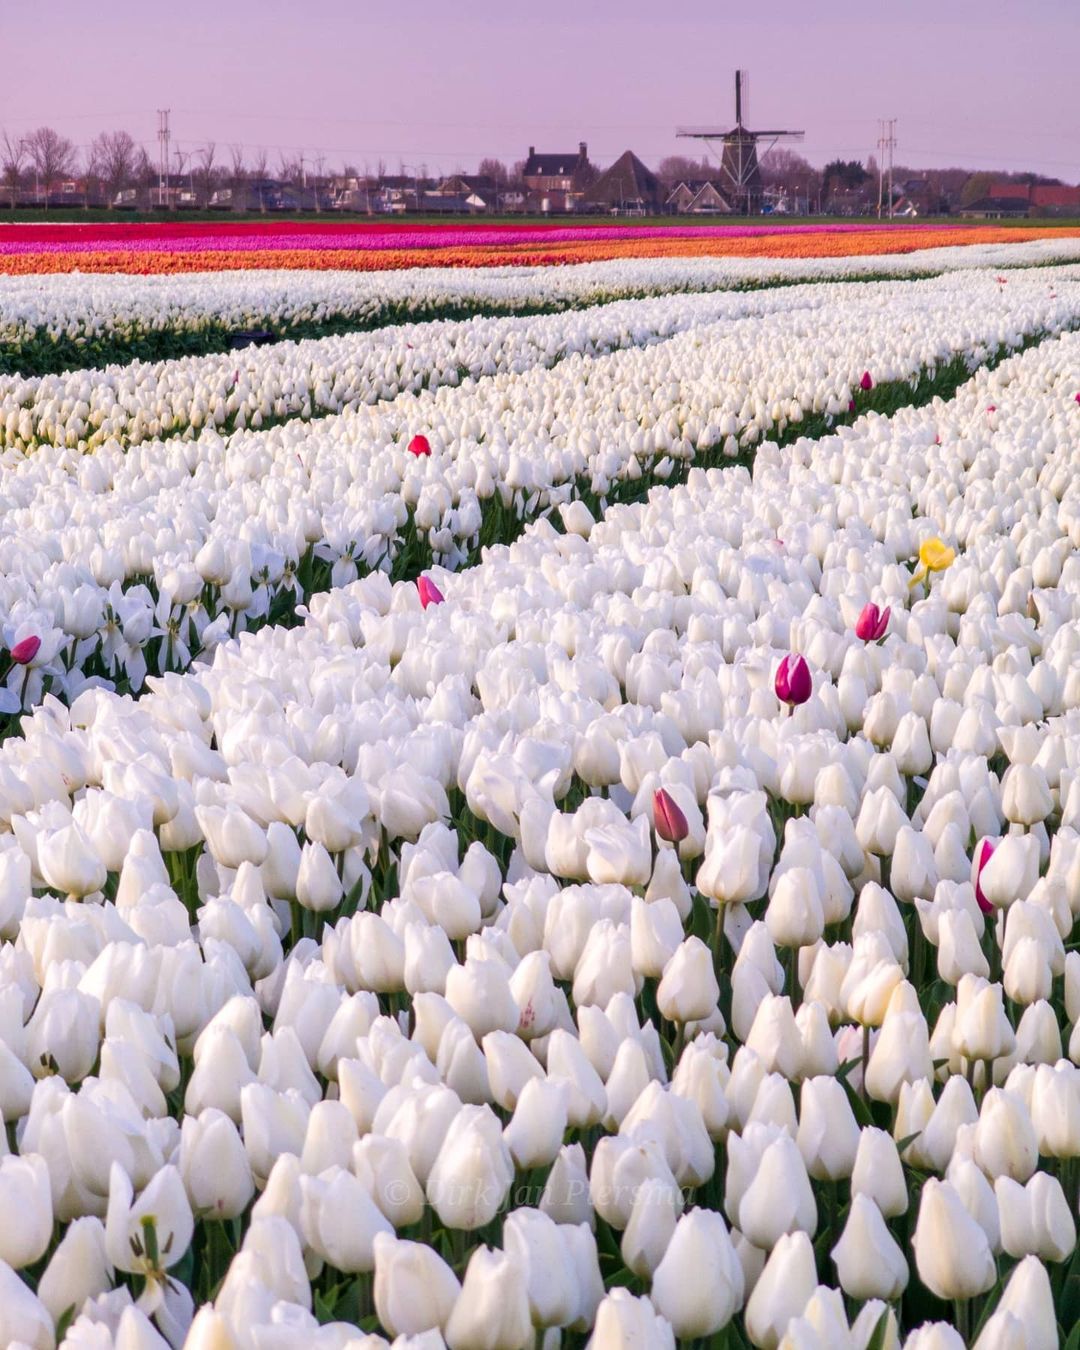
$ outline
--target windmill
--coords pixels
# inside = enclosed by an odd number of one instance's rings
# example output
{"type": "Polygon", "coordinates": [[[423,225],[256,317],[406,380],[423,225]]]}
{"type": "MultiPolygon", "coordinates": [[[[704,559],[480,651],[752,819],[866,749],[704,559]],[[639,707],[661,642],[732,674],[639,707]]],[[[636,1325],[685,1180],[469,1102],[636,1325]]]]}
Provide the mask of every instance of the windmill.
{"type": "Polygon", "coordinates": [[[716,154],[716,142],[722,142],[719,158],[723,180],[722,185],[737,212],[748,214],[759,210],[762,194],[758,149],[759,142],[764,144],[763,154],[781,140],[792,141],[803,139],[804,131],[778,130],[750,131],[743,124],[743,108],[744,86],[748,87],[748,71],[737,70],[735,74],[735,126],[729,129],[714,127],[681,127],[676,130],[677,137],[700,139],[716,154]]]}

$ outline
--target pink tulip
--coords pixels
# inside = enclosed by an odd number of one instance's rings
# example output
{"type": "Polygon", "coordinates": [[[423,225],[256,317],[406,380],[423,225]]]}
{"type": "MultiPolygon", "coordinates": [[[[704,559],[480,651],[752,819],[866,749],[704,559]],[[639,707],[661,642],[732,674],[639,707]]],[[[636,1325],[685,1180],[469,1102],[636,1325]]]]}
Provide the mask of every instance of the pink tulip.
{"type": "Polygon", "coordinates": [[[992,404],[987,406],[986,411],[989,415],[997,411],[996,405],[992,404]]]}
{"type": "Polygon", "coordinates": [[[1080,404],[1080,392],[1078,392],[1075,396],[1074,401],[1078,404],[1080,404]]]}
{"type": "Polygon", "coordinates": [[[808,665],[801,655],[789,654],[782,659],[777,671],[774,684],[775,692],[780,701],[795,706],[803,704],[810,698],[812,691],[812,679],[808,665]]]}
{"type": "Polygon", "coordinates": [[[445,597],[433,581],[425,575],[421,575],[416,582],[422,607],[426,609],[429,605],[444,603],[445,597]]]}
{"type": "Polygon", "coordinates": [[[653,800],[654,824],[657,835],[662,839],[670,843],[677,844],[689,835],[689,827],[684,813],[667,790],[662,788],[655,791],[653,800]]]}
{"type": "Polygon", "coordinates": [[[980,845],[976,863],[975,896],[980,909],[985,914],[992,914],[994,907],[984,896],[979,879],[983,870],[994,853],[996,846],[990,839],[983,839],[980,845]]]}
{"type": "Polygon", "coordinates": [[[855,630],[856,636],[865,642],[878,641],[882,639],[886,632],[891,614],[891,607],[886,607],[882,612],[877,605],[871,602],[864,606],[855,624],[855,630]]]}
{"type": "Polygon", "coordinates": [[[851,413],[855,412],[856,408],[856,404],[854,399],[850,399],[848,406],[848,412],[851,413]]]}
{"type": "Polygon", "coordinates": [[[869,371],[864,371],[860,380],[860,387],[864,392],[868,392],[873,388],[874,382],[869,371]]]}
{"type": "Polygon", "coordinates": [[[430,444],[426,436],[417,433],[410,441],[407,448],[410,453],[417,457],[421,457],[430,456],[431,452],[430,444]]]}
{"type": "Polygon", "coordinates": [[[41,638],[36,635],[31,635],[16,643],[10,650],[10,655],[14,663],[27,666],[37,654],[41,646],[41,638]]]}

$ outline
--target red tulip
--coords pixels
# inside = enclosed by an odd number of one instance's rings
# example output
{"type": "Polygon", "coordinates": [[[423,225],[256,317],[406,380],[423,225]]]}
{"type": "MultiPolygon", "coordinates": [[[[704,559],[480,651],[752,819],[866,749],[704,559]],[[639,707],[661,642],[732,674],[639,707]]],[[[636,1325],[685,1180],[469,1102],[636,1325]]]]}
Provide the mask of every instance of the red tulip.
{"type": "Polygon", "coordinates": [[[980,843],[976,864],[975,896],[980,909],[985,914],[993,913],[993,906],[986,899],[981,888],[979,879],[983,870],[989,861],[995,850],[996,846],[991,840],[985,839],[980,843]]]}
{"type": "Polygon", "coordinates": [[[891,607],[886,607],[882,612],[877,605],[871,602],[864,606],[855,624],[855,630],[856,636],[865,642],[878,641],[884,637],[887,629],[891,613],[891,607]]]}
{"type": "Polygon", "coordinates": [[[430,444],[426,436],[418,434],[412,438],[407,447],[409,452],[417,457],[426,456],[430,456],[431,452],[430,444]]]}
{"type": "Polygon", "coordinates": [[[426,609],[429,605],[444,603],[445,597],[433,581],[425,575],[421,575],[416,582],[422,607],[426,609]]]}
{"type": "Polygon", "coordinates": [[[870,371],[864,371],[860,381],[860,388],[865,392],[870,391],[873,387],[874,383],[870,371]]]}
{"type": "Polygon", "coordinates": [[[789,654],[782,659],[777,671],[774,684],[775,694],[783,702],[793,706],[801,705],[810,698],[812,691],[812,679],[809,668],[804,658],[800,655],[789,654]]]}
{"type": "Polygon", "coordinates": [[[689,827],[684,813],[667,790],[662,788],[655,791],[653,800],[654,824],[657,835],[662,839],[670,843],[677,844],[689,835],[689,827]]]}
{"type": "Polygon", "coordinates": [[[10,655],[14,663],[27,666],[37,654],[41,646],[41,638],[35,634],[21,640],[10,649],[10,655]]]}
{"type": "Polygon", "coordinates": [[[1075,396],[1075,397],[1074,401],[1078,404],[1080,404],[1080,392],[1078,392],[1075,396]]]}
{"type": "Polygon", "coordinates": [[[850,399],[848,406],[848,412],[851,413],[855,412],[856,408],[856,404],[854,399],[850,399]]]}

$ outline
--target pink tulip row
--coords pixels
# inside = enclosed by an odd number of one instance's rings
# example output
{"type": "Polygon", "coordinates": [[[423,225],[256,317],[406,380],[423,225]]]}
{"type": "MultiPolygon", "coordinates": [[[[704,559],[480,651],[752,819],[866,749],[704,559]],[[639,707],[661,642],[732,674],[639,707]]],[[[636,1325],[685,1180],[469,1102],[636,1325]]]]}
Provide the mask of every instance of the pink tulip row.
{"type": "Polygon", "coordinates": [[[244,251],[305,249],[374,251],[419,248],[503,247],[526,244],[557,244],[648,239],[733,239],[782,234],[860,233],[880,228],[870,221],[841,224],[764,225],[576,226],[463,226],[426,225],[407,228],[368,227],[330,231],[291,223],[277,232],[255,231],[236,227],[195,234],[179,229],[174,233],[141,234],[136,231],[116,243],[88,231],[66,238],[41,239],[35,232],[0,234],[0,255],[95,252],[112,247],[122,247],[125,251],[186,253],[223,250],[244,251]]]}

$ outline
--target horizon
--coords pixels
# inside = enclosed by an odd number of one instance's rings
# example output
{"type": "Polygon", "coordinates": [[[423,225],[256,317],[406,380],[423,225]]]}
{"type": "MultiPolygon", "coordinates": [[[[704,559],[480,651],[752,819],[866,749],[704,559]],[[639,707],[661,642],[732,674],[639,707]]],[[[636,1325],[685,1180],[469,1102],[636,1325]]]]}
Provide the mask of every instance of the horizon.
{"type": "Polygon", "coordinates": [[[214,140],[220,162],[239,144],[248,160],[265,148],[275,170],[280,155],[324,156],[326,174],[351,164],[361,172],[426,170],[427,174],[474,171],[484,157],[514,165],[529,149],[567,151],[585,140],[592,160],[603,168],[629,148],[653,168],[668,155],[698,158],[698,146],[675,136],[676,125],[733,123],[733,76],[736,66],[750,71],[749,126],[806,129],[806,140],[794,147],[817,168],[834,159],[865,161],[876,152],[879,117],[897,117],[896,164],[923,170],[1029,172],[1073,183],[1080,179],[1080,113],[1068,34],[1080,36],[1080,20],[1069,0],[1048,0],[1029,8],[954,0],[945,19],[929,0],[912,0],[901,20],[869,15],[853,0],[832,0],[818,9],[809,30],[791,0],[782,0],[766,18],[728,20],[698,0],[663,18],[637,0],[595,0],[588,10],[553,0],[542,19],[478,2],[453,15],[425,0],[413,5],[404,49],[401,16],[386,0],[369,0],[362,15],[341,0],[324,0],[301,13],[277,0],[235,0],[226,13],[202,0],[191,0],[181,29],[131,0],[112,0],[87,31],[74,0],[56,0],[45,19],[27,9],[5,19],[11,61],[0,103],[0,128],[17,137],[45,124],[74,141],[81,153],[98,132],[128,130],[156,163],[157,108],[171,109],[171,144],[189,152],[214,140]],[[1003,88],[1011,106],[1030,98],[1037,113],[1030,123],[1002,117],[1003,88]],[[168,68],[146,61],[132,69],[130,51],[149,52],[167,39],[168,68]],[[42,80],[41,61],[19,58],[40,47],[43,22],[48,34],[49,78],[42,80]],[[819,67],[841,52],[844,79],[822,79],[819,67]],[[362,58],[367,49],[403,54],[373,67],[362,58]],[[89,60],[98,75],[86,93],[89,60]],[[514,110],[498,111],[512,93],[514,110]],[[451,121],[439,114],[452,103],[451,121]]]}

